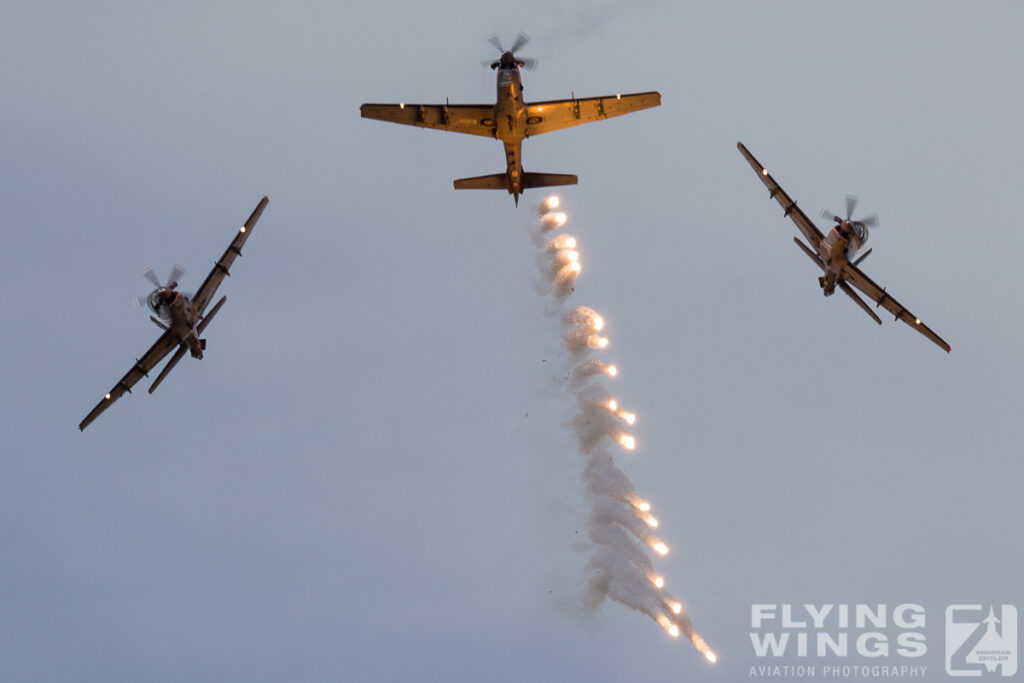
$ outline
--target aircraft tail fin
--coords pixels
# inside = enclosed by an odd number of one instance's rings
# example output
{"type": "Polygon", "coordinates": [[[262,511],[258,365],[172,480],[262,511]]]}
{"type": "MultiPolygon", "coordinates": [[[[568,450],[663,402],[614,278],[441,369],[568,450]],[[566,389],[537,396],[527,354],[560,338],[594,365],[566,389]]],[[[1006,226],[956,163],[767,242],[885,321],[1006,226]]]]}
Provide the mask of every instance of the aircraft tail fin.
{"type": "Polygon", "coordinates": [[[495,174],[466,178],[454,180],[454,189],[476,189],[509,190],[506,173],[495,174]]]}
{"type": "Polygon", "coordinates": [[[575,185],[578,181],[577,175],[571,174],[535,173],[528,172],[523,174],[523,188],[530,188],[567,185],[575,185]]]}

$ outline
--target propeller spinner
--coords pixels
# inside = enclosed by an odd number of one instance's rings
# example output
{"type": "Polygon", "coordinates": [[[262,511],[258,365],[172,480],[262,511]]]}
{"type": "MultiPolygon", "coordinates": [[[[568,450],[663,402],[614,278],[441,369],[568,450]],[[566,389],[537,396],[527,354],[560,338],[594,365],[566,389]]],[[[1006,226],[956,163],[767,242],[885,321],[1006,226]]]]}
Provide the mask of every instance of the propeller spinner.
{"type": "Polygon", "coordinates": [[[165,284],[162,285],[150,267],[141,272],[142,277],[151,283],[155,287],[148,295],[135,298],[136,306],[140,308],[146,306],[162,320],[166,322],[170,320],[166,305],[174,296],[180,276],[185,272],[185,268],[176,264],[172,269],[165,284]]]}
{"type": "MultiPolygon", "coordinates": [[[[537,63],[536,59],[525,57],[518,57],[514,54],[529,42],[530,38],[525,34],[520,32],[511,47],[506,50],[502,45],[500,40],[494,34],[487,39],[501,54],[499,59],[489,63],[491,69],[504,68],[512,68],[516,66],[523,67],[531,70],[535,68],[537,63]]],[[[482,64],[487,65],[486,59],[482,64]]]]}
{"type": "Polygon", "coordinates": [[[877,227],[879,223],[878,215],[874,214],[861,218],[855,219],[852,217],[859,200],[857,196],[847,195],[846,200],[846,214],[845,219],[824,208],[820,214],[821,217],[833,221],[840,226],[848,225],[856,234],[862,244],[867,240],[868,234],[868,228],[877,227]]]}

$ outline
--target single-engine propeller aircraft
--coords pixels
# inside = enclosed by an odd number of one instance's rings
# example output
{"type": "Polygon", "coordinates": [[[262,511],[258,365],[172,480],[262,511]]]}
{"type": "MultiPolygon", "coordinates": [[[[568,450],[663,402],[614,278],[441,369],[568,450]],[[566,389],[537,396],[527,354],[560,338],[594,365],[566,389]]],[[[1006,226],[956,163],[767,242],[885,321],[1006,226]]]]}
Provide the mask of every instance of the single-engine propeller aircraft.
{"type": "Polygon", "coordinates": [[[361,107],[361,117],[397,123],[494,138],[500,140],[504,145],[507,168],[504,173],[454,180],[454,189],[487,189],[504,190],[513,195],[515,203],[526,188],[577,184],[577,176],[572,174],[534,173],[523,171],[520,148],[524,138],[660,105],[660,94],[656,92],[614,95],[579,99],[575,98],[529,103],[524,101],[519,67],[533,68],[533,59],[516,57],[515,53],[528,42],[529,38],[521,32],[513,45],[506,51],[495,36],[488,39],[502,54],[489,66],[497,72],[497,103],[474,105],[376,104],[364,103],[361,107]]]}
{"type": "Polygon", "coordinates": [[[806,255],[818,265],[825,274],[818,281],[826,297],[832,295],[837,286],[865,311],[871,318],[881,325],[881,319],[850,286],[855,287],[876,303],[876,308],[882,307],[948,352],[952,349],[945,341],[860,270],[857,266],[867,258],[872,249],[860,252],[868,238],[868,228],[877,225],[877,215],[855,220],[852,216],[857,202],[856,197],[847,196],[845,219],[824,210],[822,216],[836,223],[828,234],[824,235],[783,190],[740,141],[737,147],[769,190],[769,194],[783,207],[785,216],[790,217],[810,244],[810,248],[795,236],[794,241],[806,255]]]}
{"type": "Polygon", "coordinates": [[[206,309],[237,256],[241,256],[241,249],[269,201],[267,197],[263,197],[244,225],[239,230],[230,244],[195,294],[191,296],[177,291],[178,279],[185,270],[179,266],[174,267],[166,284],[161,285],[150,269],[142,273],[156,288],[143,300],[157,317],[150,316],[151,321],[163,331],[160,337],[104,397],[78,426],[82,430],[118,399],[177,347],[176,352],[148,390],[152,393],[188,350],[194,358],[201,359],[207,342],[200,336],[226,301],[227,296],[222,296],[208,313],[206,309]]]}

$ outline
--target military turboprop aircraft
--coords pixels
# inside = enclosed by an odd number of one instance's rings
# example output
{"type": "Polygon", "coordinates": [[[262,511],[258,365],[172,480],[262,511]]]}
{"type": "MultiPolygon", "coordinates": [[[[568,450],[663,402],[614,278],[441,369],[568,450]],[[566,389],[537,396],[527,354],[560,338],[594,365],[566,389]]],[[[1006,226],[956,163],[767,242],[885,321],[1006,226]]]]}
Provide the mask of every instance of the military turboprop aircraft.
{"type": "Polygon", "coordinates": [[[489,189],[504,190],[513,195],[515,204],[525,188],[577,184],[577,176],[572,174],[530,173],[522,170],[521,147],[524,138],[660,105],[660,93],[653,92],[525,103],[519,67],[532,68],[534,61],[527,58],[518,58],[514,53],[529,41],[521,32],[514,44],[506,51],[495,37],[489,39],[502,55],[489,66],[497,71],[497,102],[493,104],[466,105],[380,104],[365,103],[361,107],[361,117],[403,124],[495,138],[503,142],[507,167],[504,173],[454,180],[454,189],[489,189]]]}
{"type": "Polygon", "coordinates": [[[230,274],[229,270],[268,202],[268,197],[263,197],[244,225],[240,229],[225,252],[217,262],[193,297],[177,291],[177,279],[184,271],[179,265],[174,268],[166,284],[161,285],[150,269],[143,273],[156,287],[146,299],[148,306],[158,317],[149,317],[163,332],[160,337],[104,397],[79,425],[81,431],[126,392],[130,392],[132,387],[176,347],[176,352],[150,387],[149,394],[154,391],[188,350],[194,358],[202,358],[207,341],[200,336],[226,301],[226,296],[222,296],[209,312],[205,311],[224,277],[230,274]]]}
{"type": "Polygon", "coordinates": [[[851,218],[857,202],[856,197],[848,196],[845,219],[823,211],[822,215],[836,223],[826,237],[775,181],[740,141],[738,148],[770,192],[770,196],[776,200],[810,243],[810,248],[795,236],[794,241],[825,273],[818,281],[826,296],[833,294],[837,286],[881,326],[882,320],[850,287],[855,287],[875,302],[877,307],[882,307],[948,352],[952,349],[946,342],[861,271],[857,267],[870,253],[872,249],[859,253],[868,238],[868,228],[877,224],[877,215],[861,219],[851,218]]]}

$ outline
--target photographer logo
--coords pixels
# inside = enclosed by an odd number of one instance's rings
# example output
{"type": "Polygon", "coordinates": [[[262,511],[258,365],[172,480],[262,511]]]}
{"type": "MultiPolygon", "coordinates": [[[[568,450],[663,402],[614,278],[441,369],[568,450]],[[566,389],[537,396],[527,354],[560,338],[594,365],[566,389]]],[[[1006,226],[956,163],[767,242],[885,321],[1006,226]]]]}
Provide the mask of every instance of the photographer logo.
{"type": "Polygon", "coordinates": [[[1018,616],[1016,608],[1012,605],[959,604],[946,607],[946,672],[951,676],[963,676],[1010,677],[1016,673],[1018,642],[1017,634],[1018,616]]]}

